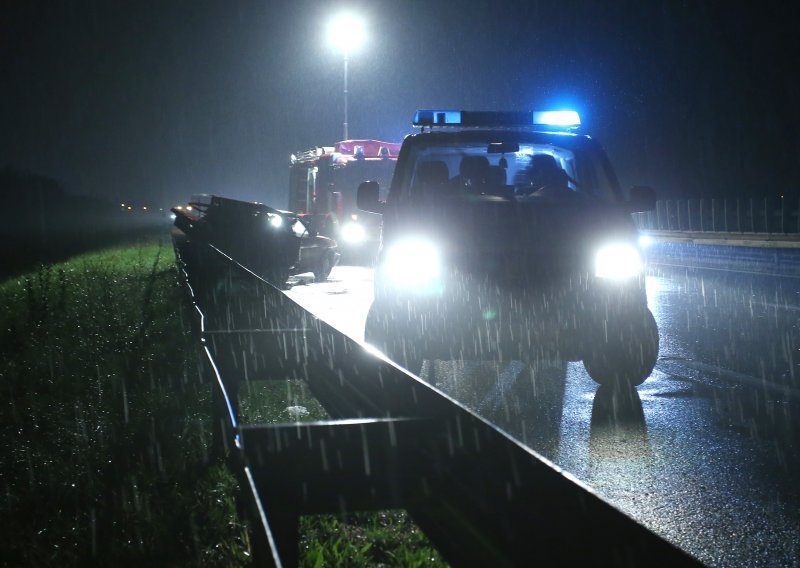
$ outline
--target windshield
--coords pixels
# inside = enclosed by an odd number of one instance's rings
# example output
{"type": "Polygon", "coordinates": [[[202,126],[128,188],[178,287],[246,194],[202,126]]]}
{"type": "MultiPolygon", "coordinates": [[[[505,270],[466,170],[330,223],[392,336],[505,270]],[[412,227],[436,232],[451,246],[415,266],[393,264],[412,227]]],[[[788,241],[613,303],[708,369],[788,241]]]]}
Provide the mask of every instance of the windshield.
{"type": "Polygon", "coordinates": [[[329,172],[321,169],[321,177],[318,181],[318,187],[325,187],[328,183],[331,190],[341,193],[344,204],[344,213],[347,217],[350,213],[357,210],[355,198],[358,185],[364,180],[373,180],[379,182],[381,188],[385,188],[380,197],[385,200],[397,160],[384,159],[380,160],[374,159],[367,160],[353,161],[334,165],[329,172]]]}
{"type": "Polygon", "coordinates": [[[403,186],[408,188],[405,199],[467,194],[493,196],[530,203],[579,200],[590,201],[615,202],[619,200],[614,182],[610,177],[601,158],[586,150],[547,143],[498,144],[485,141],[461,141],[416,148],[416,154],[411,161],[414,166],[403,186]]]}

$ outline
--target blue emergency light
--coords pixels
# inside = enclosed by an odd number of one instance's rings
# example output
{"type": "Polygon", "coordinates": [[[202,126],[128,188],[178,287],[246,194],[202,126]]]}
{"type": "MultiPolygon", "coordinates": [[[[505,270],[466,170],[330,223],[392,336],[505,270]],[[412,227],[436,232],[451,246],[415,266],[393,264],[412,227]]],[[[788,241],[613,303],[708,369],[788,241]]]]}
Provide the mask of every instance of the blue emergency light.
{"type": "Polygon", "coordinates": [[[415,114],[413,122],[413,126],[462,126],[462,112],[453,110],[418,110],[415,114]]]}
{"type": "Polygon", "coordinates": [[[578,113],[573,110],[560,110],[556,111],[545,111],[533,112],[533,124],[566,127],[575,127],[580,126],[581,122],[578,113]]]}
{"type": "Polygon", "coordinates": [[[580,126],[580,118],[577,112],[572,110],[546,111],[505,111],[501,112],[489,111],[428,110],[418,110],[414,116],[413,127],[525,127],[538,125],[562,128],[574,128],[580,126]]]}

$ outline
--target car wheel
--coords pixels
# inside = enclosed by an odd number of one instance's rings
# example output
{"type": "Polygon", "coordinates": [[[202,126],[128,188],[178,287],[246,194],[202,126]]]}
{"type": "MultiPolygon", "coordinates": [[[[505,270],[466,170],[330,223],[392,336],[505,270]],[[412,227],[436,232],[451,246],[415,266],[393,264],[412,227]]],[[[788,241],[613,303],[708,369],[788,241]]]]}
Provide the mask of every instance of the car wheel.
{"type": "Polygon", "coordinates": [[[318,282],[322,282],[326,281],[332,269],[332,263],[330,259],[330,254],[326,253],[322,257],[319,262],[317,267],[314,271],[315,281],[318,282]]]}
{"type": "Polygon", "coordinates": [[[625,317],[609,318],[601,329],[595,330],[589,341],[588,353],[584,355],[584,366],[589,375],[599,384],[613,386],[636,386],[645,381],[650,375],[657,360],[659,349],[659,338],[657,325],[651,312],[645,308],[625,317]]]}

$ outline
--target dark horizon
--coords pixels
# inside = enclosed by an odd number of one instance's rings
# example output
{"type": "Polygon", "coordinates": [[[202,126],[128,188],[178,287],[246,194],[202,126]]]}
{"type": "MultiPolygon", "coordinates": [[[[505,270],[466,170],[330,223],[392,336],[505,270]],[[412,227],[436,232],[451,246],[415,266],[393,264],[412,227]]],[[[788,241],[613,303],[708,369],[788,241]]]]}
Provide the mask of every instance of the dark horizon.
{"type": "Polygon", "coordinates": [[[326,21],[343,6],[359,11],[367,21],[368,43],[350,59],[350,136],[398,141],[411,130],[411,117],[417,108],[512,110],[572,107],[580,112],[587,132],[604,145],[624,186],[650,184],[663,196],[744,194],[797,196],[800,178],[791,164],[800,154],[798,78],[785,63],[797,49],[787,8],[728,4],[724,10],[700,3],[677,7],[673,2],[592,4],[573,0],[555,3],[470,2],[457,9],[444,2],[313,3],[238,2],[232,5],[212,2],[114,4],[92,1],[48,5],[17,1],[7,4],[2,25],[3,76],[0,163],[59,180],[68,192],[165,206],[185,200],[193,193],[216,193],[285,207],[290,153],[317,145],[329,145],[342,138],[342,58],[324,43],[326,21]]]}

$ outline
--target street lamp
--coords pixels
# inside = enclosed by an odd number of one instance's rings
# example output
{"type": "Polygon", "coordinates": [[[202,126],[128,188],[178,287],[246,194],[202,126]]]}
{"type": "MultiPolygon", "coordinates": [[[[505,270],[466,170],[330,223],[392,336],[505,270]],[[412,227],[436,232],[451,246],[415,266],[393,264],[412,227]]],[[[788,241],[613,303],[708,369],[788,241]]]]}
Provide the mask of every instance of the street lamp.
{"type": "Polygon", "coordinates": [[[343,124],[345,140],[349,139],[348,130],[348,61],[351,52],[356,49],[364,42],[365,36],[364,20],[352,13],[346,12],[338,15],[330,22],[328,30],[328,41],[335,48],[343,53],[344,63],[344,120],[343,124]]]}

